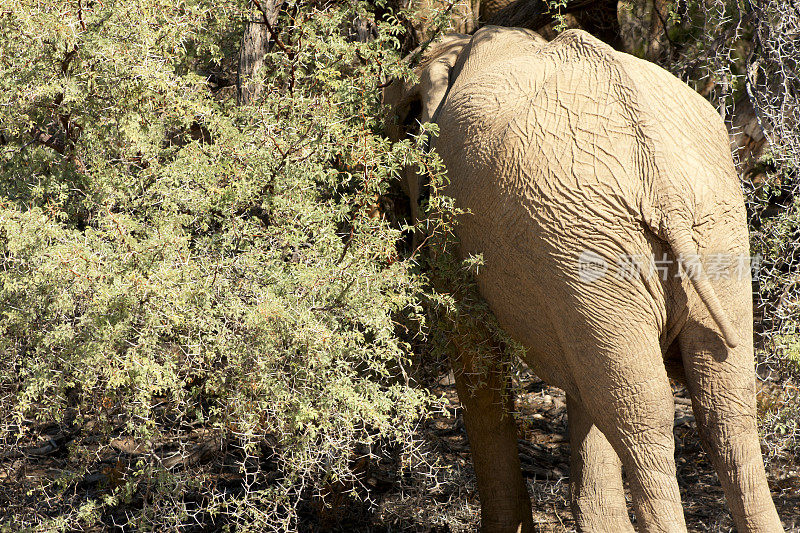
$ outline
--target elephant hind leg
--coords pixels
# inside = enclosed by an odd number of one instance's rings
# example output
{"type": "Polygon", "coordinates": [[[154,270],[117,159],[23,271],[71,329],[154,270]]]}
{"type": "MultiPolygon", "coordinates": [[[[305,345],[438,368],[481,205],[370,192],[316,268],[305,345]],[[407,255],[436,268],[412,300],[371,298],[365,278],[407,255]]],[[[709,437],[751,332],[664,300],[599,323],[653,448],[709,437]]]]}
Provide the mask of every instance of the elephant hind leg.
{"type": "Polygon", "coordinates": [[[685,532],[686,528],[675,472],[673,427],[674,403],[655,327],[641,324],[629,324],[623,329],[610,325],[599,337],[596,327],[573,335],[574,341],[569,345],[574,378],[584,407],[592,421],[605,436],[620,458],[627,472],[638,526],[644,531],[685,532]]]}
{"type": "Polygon", "coordinates": [[[712,328],[695,323],[689,325],[681,336],[688,385],[700,436],[718,475],[737,528],[738,532],[779,532],[783,530],[767,484],[756,421],[755,394],[755,375],[752,351],[747,345],[741,345],[734,349],[727,348],[712,328]]]}
{"type": "Polygon", "coordinates": [[[627,508],[621,474],[621,462],[613,448],[603,434],[594,424],[580,401],[572,395],[568,395],[567,402],[571,453],[570,482],[571,505],[578,529],[581,533],[613,531],[623,533],[633,533],[634,529],[628,517],[627,508]]]}

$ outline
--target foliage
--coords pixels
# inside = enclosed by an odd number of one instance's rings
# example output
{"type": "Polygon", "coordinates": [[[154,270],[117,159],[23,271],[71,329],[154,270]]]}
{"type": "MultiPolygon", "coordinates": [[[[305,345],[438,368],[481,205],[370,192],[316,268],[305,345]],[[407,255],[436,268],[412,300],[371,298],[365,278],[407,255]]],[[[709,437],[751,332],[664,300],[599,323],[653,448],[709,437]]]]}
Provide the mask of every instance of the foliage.
{"type": "Polygon", "coordinates": [[[0,127],[0,387],[0,436],[8,457],[59,453],[60,469],[40,476],[26,508],[14,499],[1,523],[3,529],[70,530],[106,527],[179,530],[196,525],[241,531],[294,530],[304,518],[302,502],[323,501],[337,491],[358,496],[359,464],[389,450],[410,465],[416,424],[431,399],[407,381],[408,341],[424,333],[425,317],[419,301],[426,285],[414,261],[401,258],[404,223],[392,216],[392,179],[403,164],[436,165],[412,139],[392,147],[380,134],[379,84],[402,71],[397,52],[400,27],[391,17],[379,22],[378,38],[368,43],[351,42],[346,27],[366,12],[363,4],[287,3],[262,75],[267,88],[253,106],[236,107],[224,62],[234,55],[249,11],[246,1],[159,0],[88,2],[8,0],[0,13],[0,104],[4,110],[0,127]]]}

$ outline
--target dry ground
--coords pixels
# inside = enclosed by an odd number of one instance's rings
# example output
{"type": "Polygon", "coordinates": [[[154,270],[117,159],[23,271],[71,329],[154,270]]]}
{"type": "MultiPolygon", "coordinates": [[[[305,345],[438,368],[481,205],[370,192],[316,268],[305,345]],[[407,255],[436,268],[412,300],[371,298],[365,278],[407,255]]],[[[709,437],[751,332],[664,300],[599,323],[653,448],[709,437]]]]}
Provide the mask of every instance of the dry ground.
{"type": "MultiPolygon", "coordinates": [[[[402,453],[380,453],[373,460],[355,466],[361,477],[360,487],[347,486],[331,487],[326,505],[312,498],[303,504],[298,530],[305,532],[421,532],[450,533],[475,531],[479,524],[479,505],[460,406],[451,374],[440,377],[432,392],[443,399],[443,409],[429,417],[420,431],[422,438],[420,453],[411,455],[425,458],[426,463],[415,463],[412,468],[398,468],[409,456],[402,453]],[[354,488],[359,497],[349,496],[354,488]]],[[[569,451],[565,398],[563,392],[547,385],[533,376],[523,373],[521,391],[517,398],[520,455],[531,498],[537,530],[543,532],[572,532],[574,527],[568,503],[569,451]]],[[[83,477],[75,488],[75,501],[43,502],[30,493],[29,489],[53,479],[67,466],[66,448],[57,426],[41,428],[40,449],[28,447],[25,457],[12,450],[0,451],[0,526],[11,516],[58,513],[57,507],[74,505],[83,498],[77,494],[91,495],[112,482],[114,456],[99,464],[97,472],[83,477]]],[[[706,533],[734,531],[717,478],[700,447],[689,402],[683,390],[676,388],[675,432],[678,482],[681,488],[689,531],[706,533]]],[[[800,533],[800,464],[795,461],[770,464],[770,483],[778,510],[788,533],[800,533]]],[[[226,446],[208,448],[200,434],[197,438],[197,457],[188,468],[219,472],[218,485],[228,485],[232,491],[241,482],[241,475],[226,446]]],[[[181,528],[180,532],[219,531],[223,524],[201,520],[197,523],[181,528]]],[[[136,457],[137,453],[119,444],[117,465],[136,457]]],[[[91,531],[124,531],[107,525],[91,531]]],[[[117,520],[111,515],[105,522],[110,525],[117,520]]],[[[123,520],[125,508],[115,510],[123,520]]]]}

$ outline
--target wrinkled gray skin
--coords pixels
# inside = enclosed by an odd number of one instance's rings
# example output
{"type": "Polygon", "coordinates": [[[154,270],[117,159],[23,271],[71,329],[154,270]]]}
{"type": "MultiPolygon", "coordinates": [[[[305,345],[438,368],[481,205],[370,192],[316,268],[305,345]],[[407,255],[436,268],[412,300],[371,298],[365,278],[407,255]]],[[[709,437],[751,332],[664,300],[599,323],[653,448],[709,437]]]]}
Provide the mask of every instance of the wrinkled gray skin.
{"type": "MultiPolygon", "coordinates": [[[[487,27],[470,37],[455,34],[428,52],[419,70],[420,83],[389,86],[384,96],[401,120],[390,132],[397,139],[418,119],[437,121],[441,134],[431,142],[446,164],[450,182],[444,192],[469,211],[456,228],[463,256],[482,253],[485,263],[477,276],[479,288],[504,329],[527,348],[526,363],[544,380],[567,391],[570,430],[572,507],[581,531],[634,531],[627,515],[620,469],[626,469],[640,531],[686,531],[675,471],[673,425],[674,406],[668,375],[684,383],[690,392],[700,435],[715,467],[739,531],[783,531],[767,486],[756,426],[750,271],[728,271],[712,278],[695,259],[699,253],[706,266],[715,254],[727,254],[736,259],[749,253],[744,204],[723,124],[711,105],[658,66],[615,51],[583,31],[567,31],[549,43],[527,30],[487,27]],[[634,276],[618,275],[615,265],[621,257],[665,257],[670,265],[667,279],[646,269],[634,276]],[[603,276],[591,280],[579,275],[578,258],[587,250],[613,267],[603,276]]],[[[520,472],[514,423],[498,390],[502,379],[494,366],[484,383],[472,378],[472,361],[463,356],[455,369],[481,498],[483,531],[532,531],[530,501],[520,472]]],[[[418,176],[408,173],[408,189],[414,201],[419,197],[418,176]]]]}

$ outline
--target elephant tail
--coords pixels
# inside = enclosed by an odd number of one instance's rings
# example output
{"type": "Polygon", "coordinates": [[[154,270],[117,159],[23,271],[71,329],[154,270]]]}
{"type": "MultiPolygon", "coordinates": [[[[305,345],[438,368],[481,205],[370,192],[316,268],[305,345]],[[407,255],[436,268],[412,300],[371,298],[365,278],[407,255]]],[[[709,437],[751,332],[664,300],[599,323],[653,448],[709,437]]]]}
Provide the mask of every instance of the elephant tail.
{"type": "Polygon", "coordinates": [[[734,348],[738,345],[740,340],[727,314],[723,308],[704,269],[700,260],[697,248],[693,242],[689,228],[673,231],[668,240],[675,254],[683,267],[693,286],[719,328],[726,343],[730,348],[734,348]]]}

